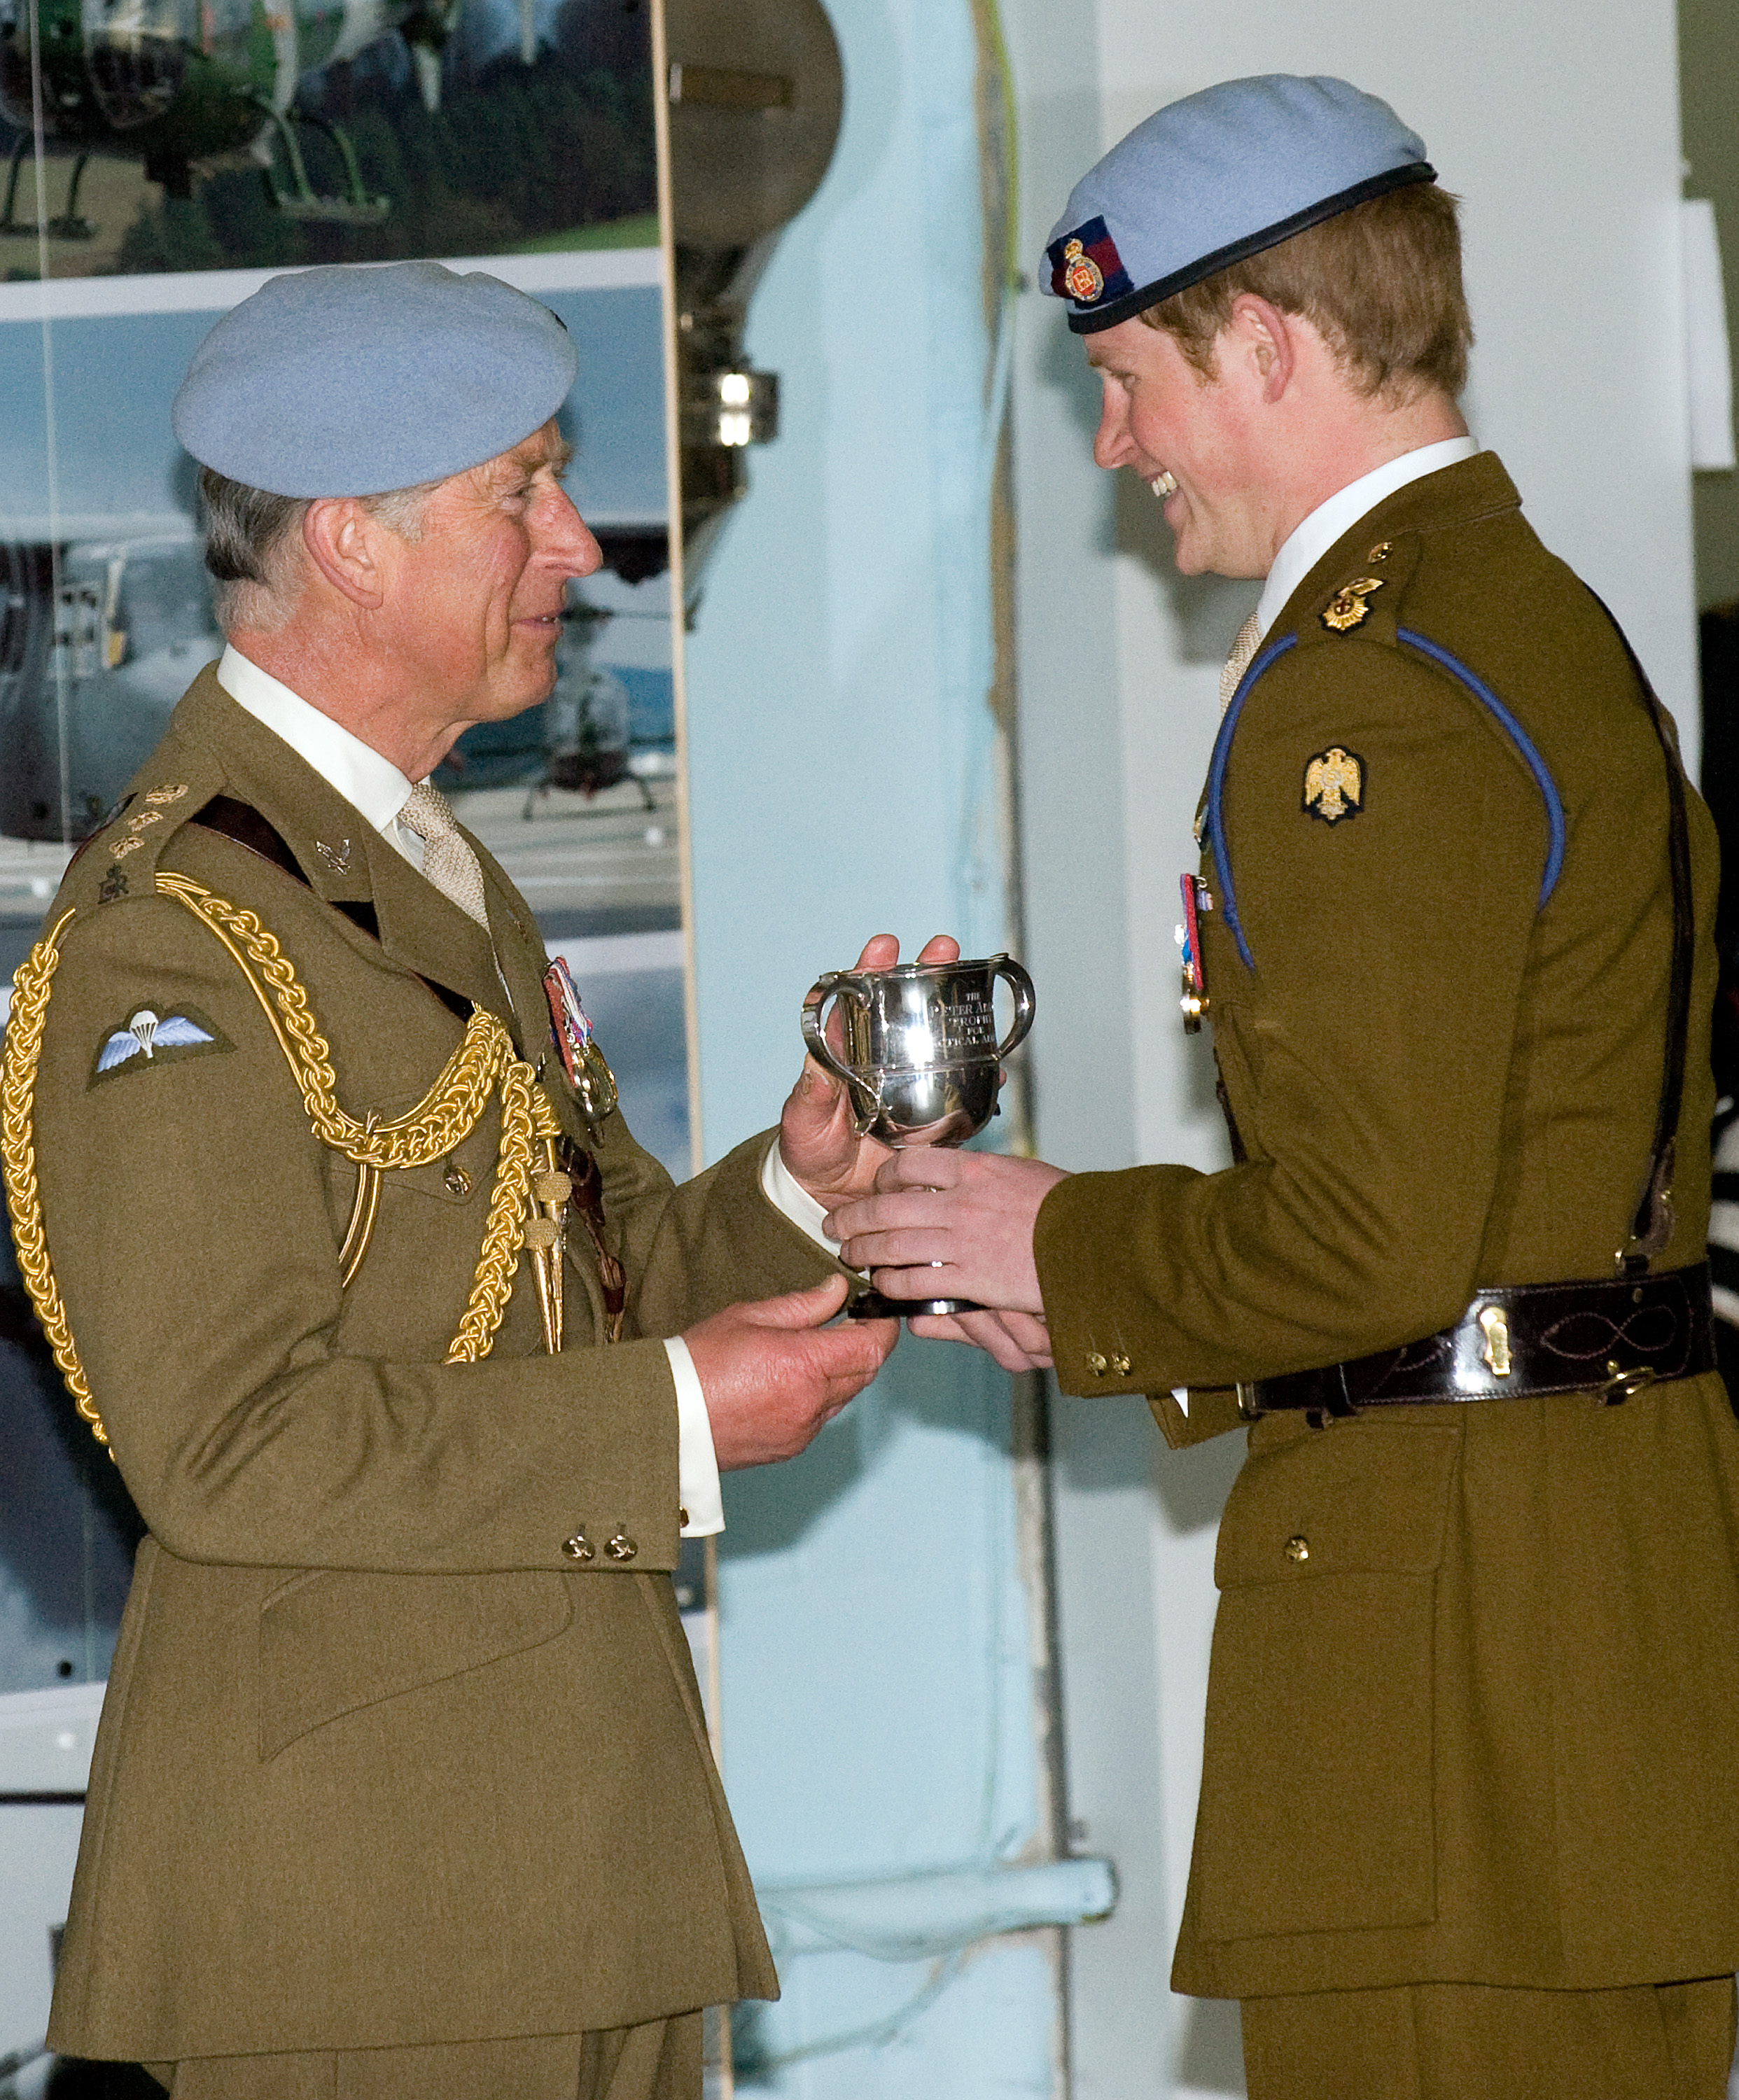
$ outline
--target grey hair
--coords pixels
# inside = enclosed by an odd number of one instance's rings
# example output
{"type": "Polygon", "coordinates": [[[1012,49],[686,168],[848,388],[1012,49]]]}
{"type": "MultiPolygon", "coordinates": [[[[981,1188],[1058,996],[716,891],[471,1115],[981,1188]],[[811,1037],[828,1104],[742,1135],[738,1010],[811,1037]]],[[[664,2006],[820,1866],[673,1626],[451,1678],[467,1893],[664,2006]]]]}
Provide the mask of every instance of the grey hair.
{"type": "MultiPolygon", "coordinates": [[[[299,547],[302,524],[313,499],[286,496],[258,489],[202,466],[197,478],[205,523],[205,563],[214,581],[214,608],[218,627],[226,633],[237,625],[273,631],[293,610],[302,586],[299,547]]],[[[432,482],[360,498],[365,510],[402,539],[414,543],[421,538],[427,501],[439,483],[432,482]]]]}

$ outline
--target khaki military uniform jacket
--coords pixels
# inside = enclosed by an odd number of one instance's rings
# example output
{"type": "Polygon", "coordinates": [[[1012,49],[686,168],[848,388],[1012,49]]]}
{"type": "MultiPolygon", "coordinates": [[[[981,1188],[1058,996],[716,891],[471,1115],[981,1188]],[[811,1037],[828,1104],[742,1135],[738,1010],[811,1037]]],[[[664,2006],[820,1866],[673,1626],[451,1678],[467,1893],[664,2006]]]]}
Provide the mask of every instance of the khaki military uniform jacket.
{"type": "Polygon", "coordinates": [[[524,1256],[491,1346],[477,1362],[446,1361],[474,1286],[497,1167],[499,1091],[458,1143],[429,1163],[382,1173],[373,1238],[347,1289],[338,1272],[360,1169],[319,1137],[269,1016],[278,996],[171,888],[176,879],[236,909],[219,924],[246,950],[249,915],[281,951],[327,1046],[338,1103],[358,1122],[401,1118],[423,1098],[459,1045],[471,1004],[498,1016],[531,1061],[550,1049],[541,946],[525,903],[483,853],[492,943],[278,739],[230,700],[208,670],[184,698],[123,810],[70,869],[49,923],[67,913],[42,1038],[34,1136],[46,1242],[78,1354],[124,1477],[148,1524],[105,1701],[50,2036],[77,2055],[164,2061],[205,2054],[401,2045],[614,2027],[776,1987],[712,1758],[668,1572],[678,1559],[678,1418],[664,1337],[724,1304],[815,1281],[830,1264],[759,1191],[762,1137],[678,1191],[616,1118],[589,1137],[564,1080],[545,1079],[563,1126],[596,1151],[609,1242],[629,1277],[625,1339],[607,1347],[597,1261],[583,1233],[569,1229],[564,1352],[550,1357],[524,1256]],[[298,874],[189,819],[219,795],[256,810],[291,848],[298,874]],[[104,1046],[143,1008],[159,1017],[155,1048],[99,1070],[104,1046]]]}
{"type": "MultiPolygon", "coordinates": [[[[1036,1250],[1059,1376],[1070,1391],[1145,1392],[1173,1445],[1225,1431],[1238,1421],[1229,1386],[1389,1349],[1450,1326],[1483,1286],[1612,1276],[1648,1163],[1661,1087],[1672,916],[1663,754],[1616,631],[1574,576],[1539,545],[1495,457],[1485,453],[1397,491],[1326,554],[1285,607],[1221,743],[1202,871],[1215,900],[1202,933],[1215,1048],[1245,1159],[1221,1173],[1163,1166],[1065,1180],[1040,1211],[1036,1250]],[[1312,807],[1310,765],[1339,750],[1357,762],[1356,811],[1312,807]],[[1469,669],[1513,720],[1507,724],[1432,648],[1469,669]],[[1560,838],[1525,743],[1562,798],[1560,838]],[[1335,593],[1374,578],[1356,621],[1335,593]]],[[[1739,1430],[1712,1373],[1599,1408],[1586,1396],[1385,1410],[1318,1431],[1284,1414],[1260,1421],[1221,1522],[1203,1790],[1176,1987],[1234,1996],[1434,1980],[1581,1988],[1715,1974],[1739,1963],[1739,1430]]],[[[1707,1215],[1715,843],[1706,811],[1689,798],[1697,946],[1671,1239],[1655,1270],[1701,1260],[1707,1215]]]]}

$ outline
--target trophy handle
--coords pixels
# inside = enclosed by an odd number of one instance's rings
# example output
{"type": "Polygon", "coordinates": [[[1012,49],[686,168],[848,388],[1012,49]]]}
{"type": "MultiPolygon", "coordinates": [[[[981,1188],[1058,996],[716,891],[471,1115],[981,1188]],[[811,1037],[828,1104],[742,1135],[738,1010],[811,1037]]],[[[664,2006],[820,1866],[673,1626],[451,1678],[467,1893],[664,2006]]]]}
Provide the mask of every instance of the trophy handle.
{"type": "Polygon", "coordinates": [[[804,999],[801,1016],[803,1036],[810,1056],[845,1086],[852,1106],[857,1136],[863,1137],[876,1118],[880,1104],[865,1087],[860,1075],[838,1057],[826,1039],[821,1012],[831,997],[852,998],[867,1007],[867,997],[850,973],[828,972],[818,979],[804,999]]]}
{"type": "Polygon", "coordinates": [[[1033,1022],[1035,1008],[1035,995],[1031,979],[1022,964],[1004,955],[994,958],[992,976],[1007,981],[1015,997],[1015,1011],[1009,1035],[998,1046],[998,1059],[1006,1057],[1024,1040],[1033,1022]]]}

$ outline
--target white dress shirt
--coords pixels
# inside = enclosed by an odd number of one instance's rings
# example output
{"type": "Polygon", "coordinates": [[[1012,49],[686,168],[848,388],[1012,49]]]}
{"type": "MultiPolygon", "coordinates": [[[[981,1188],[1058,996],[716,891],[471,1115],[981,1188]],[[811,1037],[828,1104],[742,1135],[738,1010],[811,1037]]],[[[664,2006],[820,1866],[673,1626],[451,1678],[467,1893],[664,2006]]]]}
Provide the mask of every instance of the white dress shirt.
{"type": "Polygon", "coordinates": [[[1295,589],[1329,549],[1362,517],[1395,492],[1411,482],[1476,455],[1481,448],[1473,436],[1465,435],[1429,444],[1400,456],[1344,487],[1306,516],[1282,544],[1270,569],[1256,611],[1260,631],[1264,637],[1295,589]]]}
{"type": "MultiPolygon", "coordinates": [[[[397,821],[414,784],[388,760],[229,646],[217,666],[218,681],[232,699],[286,743],[421,874],[425,846],[421,837],[397,821]]],[[[664,1339],[675,1388],[679,1432],[678,1501],[688,1520],[682,1527],[684,1536],[705,1536],[725,1529],[717,1466],[704,1392],[689,1350],[681,1336],[664,1339]]]]}

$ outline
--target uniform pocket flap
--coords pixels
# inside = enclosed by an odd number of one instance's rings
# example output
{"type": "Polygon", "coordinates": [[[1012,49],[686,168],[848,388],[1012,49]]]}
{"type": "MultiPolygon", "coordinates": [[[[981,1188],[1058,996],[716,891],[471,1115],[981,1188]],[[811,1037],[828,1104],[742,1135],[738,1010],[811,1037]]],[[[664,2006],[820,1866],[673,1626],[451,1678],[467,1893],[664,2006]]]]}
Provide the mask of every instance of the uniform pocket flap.
{"type": "Polygon", "coordinates": [[[1427,1427],[1393,1423],[1340,1422],[1251,1454],[1235,1482],[1221,1519],[1215,1577],[1221,1590],[1262,1582],[1295,1581],[1344,1573],[1431,1573],[1437,1568],[1442,1553],[1450,1485],[1460,1442],[1460,1426],[1427,1427]]]}
{"type": "Polygon", "coordinates": [[[535,1573],[414,1576],[315,1570],[297,1576],[269,1595],[260,1611],[261,1756],[268,1759],[298,1737],[340,1716],[541,1644],[564,1631],[573,1612],[567,1582],[558,1574],[535,1573]]]}

